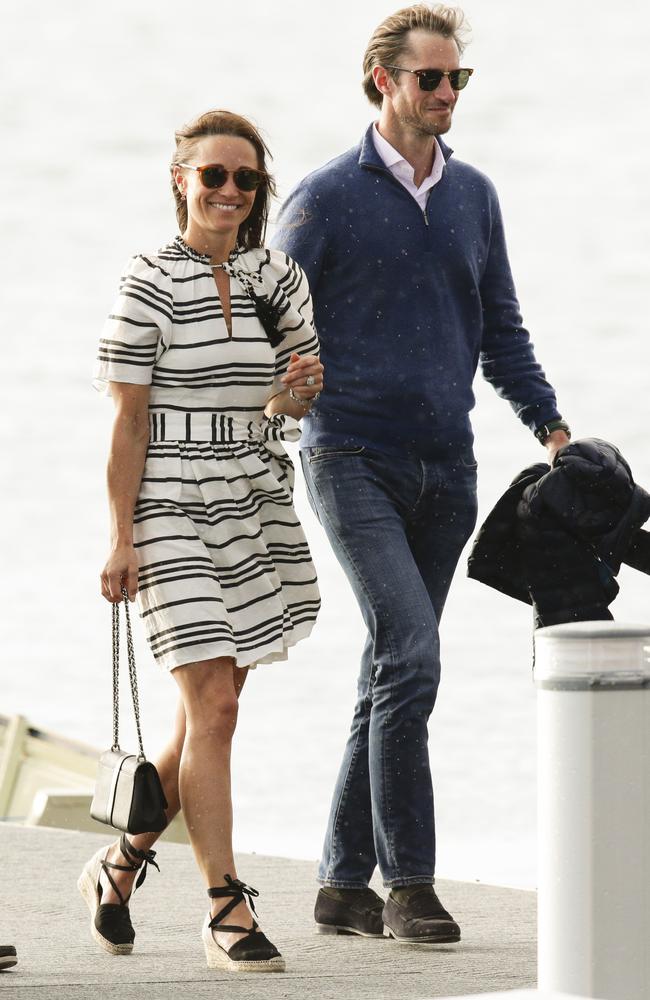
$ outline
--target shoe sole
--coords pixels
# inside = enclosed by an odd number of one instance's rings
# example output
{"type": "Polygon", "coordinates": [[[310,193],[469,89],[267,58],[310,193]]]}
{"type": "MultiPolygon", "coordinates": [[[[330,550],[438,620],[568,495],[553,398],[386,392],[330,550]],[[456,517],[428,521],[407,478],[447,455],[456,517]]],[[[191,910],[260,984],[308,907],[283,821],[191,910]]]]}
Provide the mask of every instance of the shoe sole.
{"type": "Polygon", "coordinates": [[[17,964],[17,958],[5,958],[0,960],[0,971],[13,967],[17,964]]]}
{"type": "Polygon", "coordinates": [[[386,926],[389,938],[394,940],[400,944],[416,945],[423,944],[444,944],[459,943],[461,939],[460,934],[456,935],[441,935],[405,936],[397,936],[390,928],[386,926]]]}
{"type": "Polygon", "coordinates": [[[236,972],[284,972],[286,968],[285,960],[280,956],[266,961],[233,961],[222,949],[219,954],[212,950],[208,945],[204,945],[208,968],[236,972]]]}
{"type": "Polygon", "coordinates": [[[263,973],[284,972],[287,967],[284,958],[280,955],[271,959],[255,961],[251,960],[233,961],[228,955],[214,940],[210,930],[208,939],[207,932],[204,926],[202,933],[204,949],[208,968],[237,972],[259,972],[263,973]]]}
{"type": "Polygon", "coordinates": [[[103,937],[96,928],[94,921],[99,904],[96,887],[99,876],[99,866],[98,861],[100,856],[107,848],[102,848],[85,866],[77,883],[79,891],[87,905],[90,912],[90,929],[92,937],[107,953],[114,955],[124,955],[131,954],[133,950],[133,943],[116,944],[103,937]]]}
{"type": "Polygon", "coordinates": [[[316,926],[317,933],[327,935],[360,936],[365,938],[382,939],[385,937],[385,933],[374,933],[362,931],[353,927],[342,925],[330,925],[317,923],[316,926]]]}

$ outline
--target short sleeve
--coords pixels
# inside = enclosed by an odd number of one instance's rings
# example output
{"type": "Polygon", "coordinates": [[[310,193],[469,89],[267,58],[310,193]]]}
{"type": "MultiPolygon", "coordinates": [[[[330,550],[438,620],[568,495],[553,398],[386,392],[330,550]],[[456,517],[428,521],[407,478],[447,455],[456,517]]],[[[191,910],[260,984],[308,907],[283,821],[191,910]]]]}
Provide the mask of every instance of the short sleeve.
{"type": "Polygon", "coordinates": [[[110,381],[147,385],[151,384],[154,364],[169,344],[172,324],[173,300],[171,276],[150,257],[138,255],[130,259],[120,284],[119,294],[105,323],[99,345],[99,352],[93,375],[93,385],[98,391],[110,395],[110,381]]]}
{"type": "Polygon", "coordinates": [[[270,267],[274,270],[278,286],[285,296],[287,305],[278,328],[284,337],[276,348],[275,377],[270,396],[275,395],[284,390],[285,386],[280,380],[287,370],[292,353],[316,355],[320,354],[318,337],[313,322],[313,306],[308,281],[304,270],[291,258],[281,251],[274,249],[271,253],[270,267]]]}

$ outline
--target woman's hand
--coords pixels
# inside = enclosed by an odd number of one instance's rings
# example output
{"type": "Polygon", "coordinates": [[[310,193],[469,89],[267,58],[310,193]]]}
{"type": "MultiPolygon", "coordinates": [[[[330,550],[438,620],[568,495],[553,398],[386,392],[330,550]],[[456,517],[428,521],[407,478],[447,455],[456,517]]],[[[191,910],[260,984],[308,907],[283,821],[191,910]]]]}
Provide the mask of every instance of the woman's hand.
{"type": "Polygon", "coordinates": [[[138,590],[138,564],[134,545],[124,543],[115,545],[109,557],[101,574],[101,588],[103,597],[111,603],[119,603],[122,599],[121,586],[126,587],[130,601],[134,601],[138,590]]]}
{"type": "Polygon", "coordinates": [[[318,357],[311,355],[301,356],[295,352],[291,354],[289,366],[286,373],[280,380],[287,389],[292,389],[296,397],[307,402],[320,393],[324,386],[323,376],[324,368],[318,357]],[[313,380],[307,384],[307,379],[313,380]]]}

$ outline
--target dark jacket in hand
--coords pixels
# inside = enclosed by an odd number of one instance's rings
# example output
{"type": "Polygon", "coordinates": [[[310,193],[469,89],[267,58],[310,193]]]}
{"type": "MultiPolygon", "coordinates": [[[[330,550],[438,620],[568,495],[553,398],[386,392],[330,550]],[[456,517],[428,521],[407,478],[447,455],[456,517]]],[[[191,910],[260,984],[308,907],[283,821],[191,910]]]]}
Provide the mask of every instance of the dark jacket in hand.
{"type": "Polygon", "coordinates": [[[552,468],[543,462],[521,471],[487,517],[476,538],[468,562],[468,575],[534,607],[536,627],[571,621],[612,619],[608,607],[619,591],[615,578],[622,562],[650,574],[650,535],[640,527],[650,516],[650,495],[634,482],[629,465],[614,445],[592,437],[572,442],[558,451],[552,468]]]}

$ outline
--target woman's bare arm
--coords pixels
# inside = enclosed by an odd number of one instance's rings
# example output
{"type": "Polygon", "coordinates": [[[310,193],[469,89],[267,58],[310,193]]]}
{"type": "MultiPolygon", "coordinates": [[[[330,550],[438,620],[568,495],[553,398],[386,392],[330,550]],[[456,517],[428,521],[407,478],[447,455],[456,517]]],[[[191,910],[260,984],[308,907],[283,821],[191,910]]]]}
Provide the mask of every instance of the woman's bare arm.
{"type": "Polygon", "coordinates": [[[138,568],[133,541],[133,513],[139,491],[149,440],[149,420],[148,416],[149,386],[111,382],[111,388],[116,410],[107,469],[107,480],[111,527],[111,552],[101,575],[103,597],[112,602],[120,601],[122,583],[126,586],[130,599],[134,600],[137,592],[138,568]]]}

